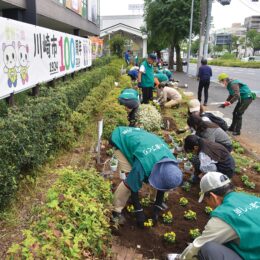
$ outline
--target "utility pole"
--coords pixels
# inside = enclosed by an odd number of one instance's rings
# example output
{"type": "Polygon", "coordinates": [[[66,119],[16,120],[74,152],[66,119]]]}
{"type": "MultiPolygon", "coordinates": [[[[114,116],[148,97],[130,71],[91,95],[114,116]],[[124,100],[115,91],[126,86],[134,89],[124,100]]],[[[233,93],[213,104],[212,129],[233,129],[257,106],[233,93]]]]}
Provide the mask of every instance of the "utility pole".
{"type": "Polygon", "coordinates": [[[203,57],[203,50],[205,39],[205,34],[206,16],[207,4],[207,0],[200,0],[200,35],[199,40],[200,44],[199,48],[199,52],[197,64],[197,69],[196,74],[197,76],[198,72],[201,60],[203,57]]]}
{"type": "Polygon", "coordinates": [[[209,41],[209,36],[211,24],[211,20],[212,6],[212,0],[208,0],[207,16],[206,25],[206,30],[204,46],[204,58],[207,58],[208,53],[209,41]]]}
{"type": "Polygon", "coordinates": [[[190,23],[189,41],[188,53],[187,62],[187,75],[189,72],[190,59],[191,47],[191,41],[192,35],[193,19],[194,4],[194,0],[192,0],[191,10],[190,23]]]}

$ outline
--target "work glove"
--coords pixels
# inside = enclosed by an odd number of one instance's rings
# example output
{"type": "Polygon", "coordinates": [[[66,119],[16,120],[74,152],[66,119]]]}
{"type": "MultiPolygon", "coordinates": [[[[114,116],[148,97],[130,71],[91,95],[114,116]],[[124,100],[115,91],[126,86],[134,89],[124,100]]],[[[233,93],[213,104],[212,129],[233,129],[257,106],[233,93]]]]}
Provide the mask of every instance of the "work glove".
{"type": "Polygon", "coordinates": [[[224,108],[231,105],[232,104],[228,101],[225,101],[224,103],[219,106],[219,108],[224,108]]]}
{"type": "Polygon", "coordinates": [[[142,87],[142,83],[140,82],[138,82],[138,87],[141,88],[142,87]]]}
{"type": "Polygon", "coordinates": [[[143,211],[143,209],[139,209],[141,210],[137,210],[134,212],[135,214],[137,225],[138,227],[143,228],[144,228],[144,223],[146,219],[145,215],[143,211]]]}
{"type": "Polygon", "coordinates": [[[153,214],[152,218],[154,223],[156,224],[158,221],[158,217],[159,219],[160,212],[164,210],[162,207],[163,206],[157,205],[155,204],[153,208],[153,214]]]}

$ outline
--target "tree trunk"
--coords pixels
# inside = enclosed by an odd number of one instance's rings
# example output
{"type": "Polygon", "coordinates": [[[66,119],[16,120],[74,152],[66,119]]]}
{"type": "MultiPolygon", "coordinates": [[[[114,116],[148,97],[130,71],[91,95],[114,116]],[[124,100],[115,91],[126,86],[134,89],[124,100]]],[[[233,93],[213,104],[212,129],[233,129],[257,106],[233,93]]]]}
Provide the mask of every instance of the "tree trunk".
{"type": "Polygon", "coordinates": [[[174,46],[172,43],[169,49],[169,57],[168,68],[173,70],[174,62],[174,46]]]}
{"type": "Polygon", "coordinates": [[[178,42],[175,46],[176,50],[176,71],[181,72],[183,72],[183,69],[181,55],[181,49],[179,44],[178,42]]]}

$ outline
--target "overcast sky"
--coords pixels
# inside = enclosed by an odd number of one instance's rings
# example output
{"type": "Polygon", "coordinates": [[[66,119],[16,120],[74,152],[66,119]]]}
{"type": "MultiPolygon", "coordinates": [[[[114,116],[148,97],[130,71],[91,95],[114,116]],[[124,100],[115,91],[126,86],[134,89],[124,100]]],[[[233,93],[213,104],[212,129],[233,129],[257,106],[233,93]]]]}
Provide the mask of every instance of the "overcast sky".
{"type": "MultiPolygon", "coordinates": [[[[243,24],[244,18],[249,16],[256,15],[260,15],[260,2],[251,2],[251,0],[232,0],[230,5],[223,6],[218,3],[217,2],[213,4],[213,8],[212,13],[215,29],[226,28],[231,27],[231,24],[234,23],[239,22],[243,24]]],[[[138,4],[143,3],[143,0],[100,0],[101,8],[101,15],[118,15],[133,14],[137,14],[137,12],[129,11],[128,8],[128,4],[138,4]]],[[[197,1],[199,0],[194,0],[197,1]]]]}

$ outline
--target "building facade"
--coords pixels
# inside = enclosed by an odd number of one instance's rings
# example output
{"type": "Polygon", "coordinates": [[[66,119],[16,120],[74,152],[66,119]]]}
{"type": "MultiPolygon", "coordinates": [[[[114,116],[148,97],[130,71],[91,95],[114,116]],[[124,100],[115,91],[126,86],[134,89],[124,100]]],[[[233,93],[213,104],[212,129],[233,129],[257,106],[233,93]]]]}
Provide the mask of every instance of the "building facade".
{"type": "Polygon", "coordinates": [[[141,31],[141,27],[145,25],[143,15],[116,15],[112,16],[100,16],[100,37],[104,38],[105,44],[105,48],[108,53],[109,51],[109,47],[108,43],[110,38],[117,34],[121,35],[127,39],[125,49],[131,51],[134,55],[138,55],[140,57],[146,57],[147,53],[147,35],[141,31]]]}
{"type": "Polygon", "coordinates": [[[248,31],[249,30],[254,29],[258,31],[259,33],[260,31],[260,16],[253,16],[245,18],[244,24],[248,31]]]}
{"type": "Polygon", "coordinates": [[[85,37],[90,36],[98,36],[100,32],[99,19],[99,0],[80,0],[76,1],[68,0],[0,0],[0,16],[44,27],[80,36],[85,37]]]}

